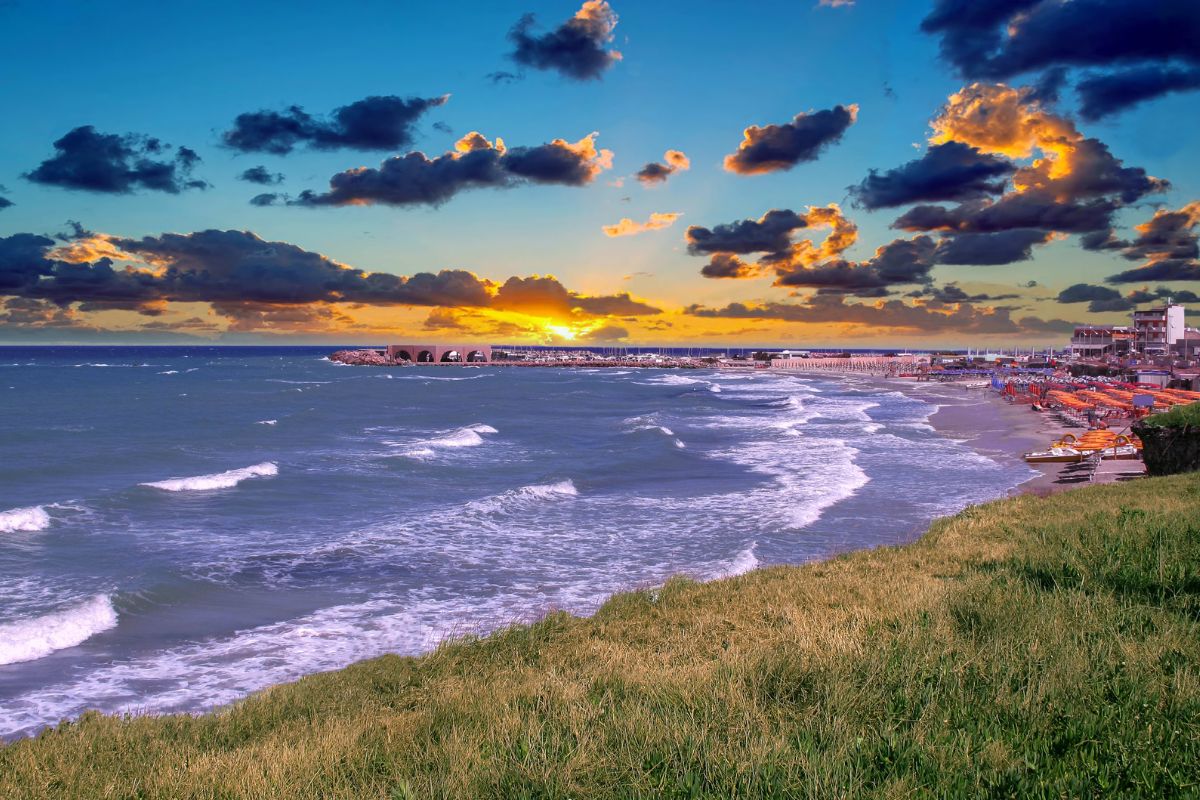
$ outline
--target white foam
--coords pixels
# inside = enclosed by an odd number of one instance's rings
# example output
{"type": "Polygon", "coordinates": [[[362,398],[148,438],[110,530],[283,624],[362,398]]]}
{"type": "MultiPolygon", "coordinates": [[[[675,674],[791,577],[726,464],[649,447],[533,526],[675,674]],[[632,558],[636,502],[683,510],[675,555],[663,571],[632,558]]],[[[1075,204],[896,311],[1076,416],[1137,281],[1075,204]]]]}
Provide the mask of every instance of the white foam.
{"type": "Polygon", "coordinates": [[[161,371],[156,374],[162,375],[170,375],[179,374],[179,370],[167,370],[165,371],[161,371]]]}
{"type": "Polygon", "coordinates": [[[479,499],[466,504],[465,510],[487,514],[506,513],[531,505],[558,500],[564,498],[578,496],[578,491],[573,482],[569,479],[553,483],[528,485],[493,496],[479,499]]]}
{"type": "Polygon", "coordinates": [[[265,462],[248,467],[219,473],[183,478],[177,478],[156,482],[147,482],[140,485],[173,492],[188,491],[203,491],[230,488],[249,478],[274,476],[278,474],[277,464],[271,462],[265,462]]]}
{"type": "MultiPolygon", "coordinates": [[[[431,439],[415,443],[416,447],[410,446],[400,454],[406,457],[424,459],[436,456],[440,450],[451,450],[482,445],[485,441],[481,434],[493,434],[498,433],[497,429],[489,425],[477,423],[453,431],[431,439]]],[[[393,445],[398,444],[394,442],[387,442],[393,445]]]]}
{"type": "Polygon", "coordinates": [[[9,533],[21,531],[35,531],[47,529],[52,521],[42,506],[33,506],[11,509],[0,513],[0,533],[9,533]]]}
{"type": "Polygon", "coordinates": [[[255,423],[255,424],[262,425],[273,426],[277,424],[277,420],[273,419],[267,420],[262,420],[255,423]]]}
{"type": "Polygon", "coordinates": [[[117,615],[110,598],[104,595],[98,595],[82,604],[38,617],[0,625],[0,665],[39,659],[53,652],[78,645],[97,633],[113,628],[117,625],[117,615]]]}
{"type": "Polygon", "coordinates": [[[738,553],[728,564],[714,572],[711,576],[714,579],[728,578],[737,576],[753,570],[759,566],[760,562],[755,553],[756,542],[751,542],[750,546],[738,553]]]}

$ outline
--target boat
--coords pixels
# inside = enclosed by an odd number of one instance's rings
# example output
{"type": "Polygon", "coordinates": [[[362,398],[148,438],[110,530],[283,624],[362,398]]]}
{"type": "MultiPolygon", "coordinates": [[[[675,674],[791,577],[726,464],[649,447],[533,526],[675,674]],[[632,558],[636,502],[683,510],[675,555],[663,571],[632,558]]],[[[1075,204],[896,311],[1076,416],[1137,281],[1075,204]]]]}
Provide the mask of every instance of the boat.
{"type": "Polygon", "coordinates": [[[1084,453],[1071,447],[1052,447],[1050,450],[1026,453],[1023,457],[1027,463],[1078,463],[1084,460],[1084,453]]]}

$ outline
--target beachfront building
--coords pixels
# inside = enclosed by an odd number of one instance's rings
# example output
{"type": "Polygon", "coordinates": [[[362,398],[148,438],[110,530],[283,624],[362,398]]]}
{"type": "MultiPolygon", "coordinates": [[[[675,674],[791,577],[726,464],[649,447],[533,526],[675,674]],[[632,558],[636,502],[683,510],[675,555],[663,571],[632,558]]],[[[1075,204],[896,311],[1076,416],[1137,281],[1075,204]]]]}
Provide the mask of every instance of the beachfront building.
{"type": "Polygon", "coordinates": [[[1128,354],[1136,336],[1133,328],[1129,326],[1100,326],[1087,325],[1075,327],[1071,342],[1071,354],[1077,358],[1100,359],[1112,356],[1122,356],[1128,354]]]}
{"type": "Polygon", "coordinates": [[[1175,345],[1185,338],[1186,331],[1184,306],[1172,303],[1162,306],[1133,312],[1133,325],[1135,336],[1135,350],[1146,355],[1165,355],[1175,349],[1175,345]]]}

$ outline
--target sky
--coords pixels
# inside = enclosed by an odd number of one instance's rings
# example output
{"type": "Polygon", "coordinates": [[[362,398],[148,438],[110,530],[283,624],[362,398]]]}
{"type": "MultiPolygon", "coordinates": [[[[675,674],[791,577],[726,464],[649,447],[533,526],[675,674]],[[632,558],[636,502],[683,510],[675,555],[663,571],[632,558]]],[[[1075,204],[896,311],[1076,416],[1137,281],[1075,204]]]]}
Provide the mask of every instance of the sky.
{"type": "Polygon", "coordinates": [[[1192,0],[815,0],[742,4],[695,0],[477,3],[361,2],[158,3],[7,0],[0,7],[0,343],[383,343],[413,340],[525,344],[845,347],[1030,346],[1065,342],[1076,324],[1122,324],[1132,309],[1175,299],[1200,308],[1200,102],[1200,5],[1192,0]]]}

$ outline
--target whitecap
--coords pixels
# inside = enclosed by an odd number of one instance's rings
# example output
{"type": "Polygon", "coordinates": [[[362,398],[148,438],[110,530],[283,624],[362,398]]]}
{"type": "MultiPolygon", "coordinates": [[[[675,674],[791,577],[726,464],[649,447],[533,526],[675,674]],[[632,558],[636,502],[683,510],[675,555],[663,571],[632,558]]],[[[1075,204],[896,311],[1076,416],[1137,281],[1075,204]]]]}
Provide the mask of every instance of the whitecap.
{"type": "Polygon", "coordinates": [[[39,659],[55,651],[79,645],[92,636],[116,626],[118,619],[110,598],[104,595],[99,595],[81,604],[38,617],[0,625],[0,665],[39,659]]]}
{"type": "Polygon", "coordinates": [[[170,375],[179,374],[179,370],[167,370],[165,371],[161,371],[156,374],[162,375],[170,375]]]}
{"type": "Polygon", "coordinates": [[[260,425],[273,426],[277,424],[277,420],[273,419],[266,420],[262,420],[254,423],[260,425]]]}
{"type": "Polygon", "coordinates": [[[31,506],[11,509],[0,513],[0,533],[10,533],[20,531],[35,531],[47,529],[52,521],[42,506],[31,506]]]}
{"type": "Polygon", "coordinates": [[[755,553],[757,543],[752,541],[748,548],[741,551],[727,564],[713,573],[711,577],[715,579],[729,578],[744,574],[757,568],[761,564],[755,553]]]}
{"type": "MultiPolygon", "coordinates": [[[[479,446],[485,442],[481,434],[493,434],[498,433],[497,429],[487,424],[477,423],[453,431],[428,440],[415,442],[404,445],[408,448],[400,454],[406,457],[424,459],[435,456],[439,450],[452,450],[462,448],[479,446]]],[[[395,442],[387,442],[394,445],[400,444],[395,442]]]]}
{"type": "Polygon", "coordinates": [[[191,477],[177,478],[155,482],[147,482],[140,485],[173,492],[188,491],[202,491],[231,488],[247,478],[274,476],[278,474],[277,464],[271,462],[265,462],[249,467],[211,474],[191,477]]]}

